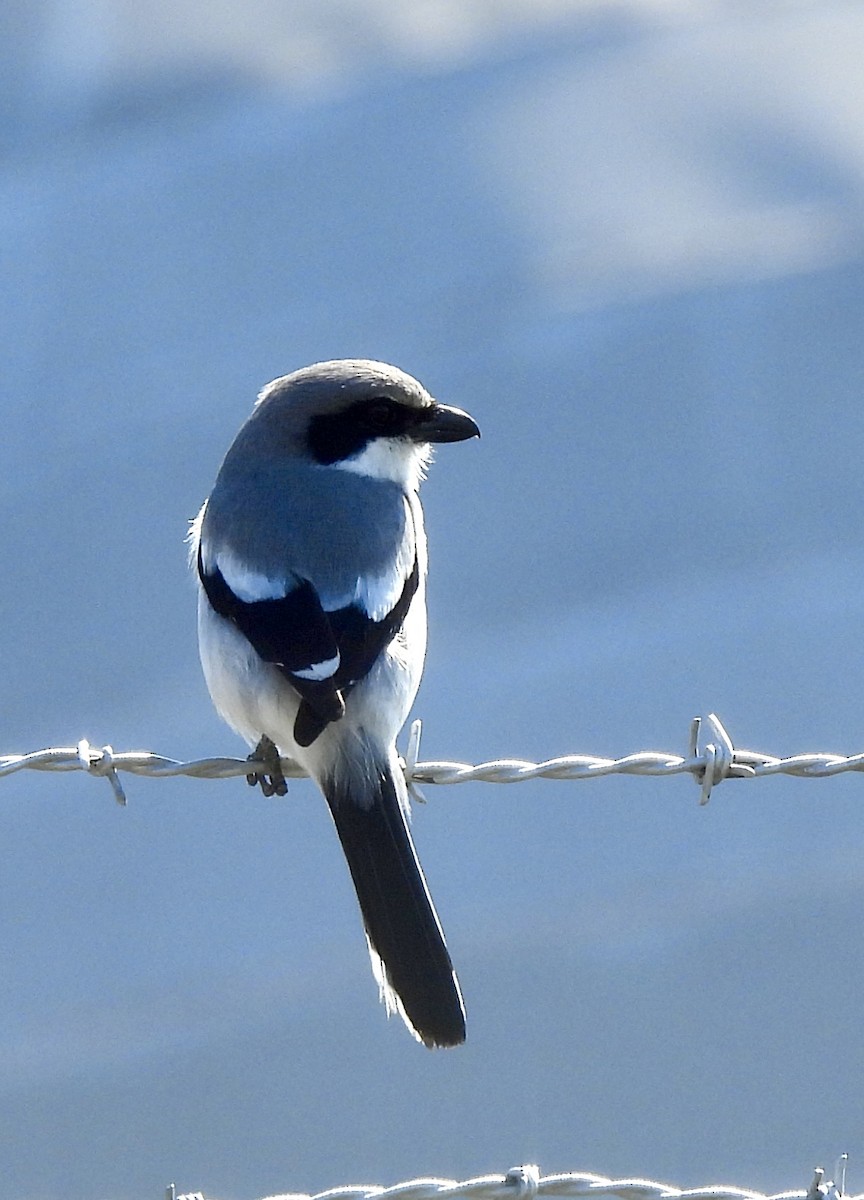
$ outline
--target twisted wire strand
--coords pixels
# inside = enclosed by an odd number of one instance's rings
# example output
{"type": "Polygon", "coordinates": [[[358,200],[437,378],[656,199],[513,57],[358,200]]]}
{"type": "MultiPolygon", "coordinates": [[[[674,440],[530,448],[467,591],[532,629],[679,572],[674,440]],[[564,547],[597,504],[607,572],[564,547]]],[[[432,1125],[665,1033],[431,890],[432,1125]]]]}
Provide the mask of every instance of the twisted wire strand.
{"type": "MultiPolygon", "coordinates": [[[[475,764],[443,760],[419,762],[421,722],[413,722],[404,761],[405,777],[415,797],[422,800],[419,785],[448,785],[476,782],[508,784],[538,779],[583,780],[615,774],[657,776],[690,774],[701,788],[700,803],[708,802],[713,787],[729,778],[751,778],[782,774],[803,778],[824,778],[851,771],[864,771],[864,752],[848,756],[829,753],[808,753],[782,757],[735,747],[717,715],[712,713],[705,718],[695,717],[691,722],[688,754],[684,755],[644,750],[613,759],[589,755],[564,755],[537,763],[514,758],[492,760],[475,764]],[[702,741],[702,730],[707,726],[710,740],[702,741]]],[[[154,777],[187,776],[212,780],[244,776],[257,769],[267,770],[268,764],[246,759],[215,757],[190,761],[175,760],[147,751],[116,752],[109,744],[97,749],[84,738],[74,747],[54,747],[28,753],[0,756],[0,778],[24,769],[61,771],[82,770],[108,779],[118,803],[125,804],[125,793],[117,772],[154,777]]],[[[285,778],[302,778],[306,774],[296,761],[281,759],[285,778]]]]}
{"type": "MultiPolygon", "coordinates": [[[[269,1196],[264,1200],[440,1200],[445,1197],[449,1200],[539,1200],[546,1197],[554,1197],[560,1200],[584,1200],[589,1197],[609,1197],[618,1200],[824,1200],[864,1200],[864,1195],[846,1196],[841,1185],[825,1180],[823,1168],[817,1168],[810,1188],[767,1195],[748,1189],[715,1185],[686,1189],[679,1189],[660,1182],[636,1178],[611,1179],[599,1175],[580,1173],[556,1174],[543,1177],[535,1165],[525,1165],[511,1169],[506,1175],[487,1175],[460,1182],[448,1179],[419,1178],[389,1187],[365,1186],[340,1187],[315,1194],[285,1193],[269,1196]]],[[[166,1191],[166,1200],[206,1200],[201,1192],[178,1195],[171,1184],[166,1191]]]]}

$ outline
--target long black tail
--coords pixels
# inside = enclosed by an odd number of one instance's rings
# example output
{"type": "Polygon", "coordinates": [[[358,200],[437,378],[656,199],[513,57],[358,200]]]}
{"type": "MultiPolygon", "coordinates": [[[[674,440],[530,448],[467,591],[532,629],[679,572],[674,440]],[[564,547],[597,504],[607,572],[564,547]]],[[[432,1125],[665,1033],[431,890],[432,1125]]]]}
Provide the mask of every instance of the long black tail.
{"type": "Polygon", "coordinates": [[[374,781],[326,781],[324,790],[353,880],[364,922],[373,968],[389,1011],[398,1011],[417,1038],[429,1047],[458,1045],[465,1040],[465,1013],[456,976],[399,800],[398,788],[405,787],[400,778],[397,783],[390,766],[383,766],[374,781]]]}

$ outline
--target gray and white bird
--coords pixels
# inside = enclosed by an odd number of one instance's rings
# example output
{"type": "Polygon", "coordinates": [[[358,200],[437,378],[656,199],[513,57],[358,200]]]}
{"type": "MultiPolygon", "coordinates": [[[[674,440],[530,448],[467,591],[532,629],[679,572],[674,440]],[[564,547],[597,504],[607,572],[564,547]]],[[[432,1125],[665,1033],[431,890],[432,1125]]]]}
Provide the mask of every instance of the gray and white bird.
{"type": "Polygon", "coordinates": [[[267,761],[267,773],[249,776],[267,792],[284,791],[278,755],[294,758],[316,781],[328,803],[359,900],[374,973],[388,1012],[398,1011],[416,1038],[432,1048],[464,1042],[465,1014],[460,989],[408,826],[408,795],[394,744],[414,699],[422,673],[426,640],[426,541],[418,490],[435,443],[457,442],[480,434],[468,413],[436,402],[418,381],[393,366],[366,360],[337,360],[312,365],[268,383],[228,451],[211,494],[191,527],[190,541],[199,583],[198,629],[200,654],[207,685],[218,712],[256,749],[250,757],[267,761]]]}

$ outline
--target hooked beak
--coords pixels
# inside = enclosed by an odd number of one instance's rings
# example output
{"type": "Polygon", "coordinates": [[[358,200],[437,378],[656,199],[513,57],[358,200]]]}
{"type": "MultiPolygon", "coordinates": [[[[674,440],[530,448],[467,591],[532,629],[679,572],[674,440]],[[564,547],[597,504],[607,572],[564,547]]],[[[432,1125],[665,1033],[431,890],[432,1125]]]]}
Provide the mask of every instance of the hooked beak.
{"type": "Polygon", "coordinates": [[[475,421],[469,414],[458,408],[434,402],[432,406],[423,410],[423,417],[414,424],[411,430],[411,438],[417,442],[438,443],[457,442],[480,436],[480,431],[475,421]]]}

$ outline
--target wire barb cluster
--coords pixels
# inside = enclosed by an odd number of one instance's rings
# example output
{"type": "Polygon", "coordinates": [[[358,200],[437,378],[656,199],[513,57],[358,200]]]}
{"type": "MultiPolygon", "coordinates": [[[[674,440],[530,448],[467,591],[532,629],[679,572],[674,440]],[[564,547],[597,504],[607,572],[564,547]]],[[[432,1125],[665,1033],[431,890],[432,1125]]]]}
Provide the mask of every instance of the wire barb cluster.
{"type": "MultiPolygon", "coordinates": [[[[824,1181],[824,1170],[817,1168],[809,1189],[778,1193],[770,1197],[752,1190],[721,1186],[709,1186],[683,1190],[658,1182],[637,1178],[612,1179],[593,1174],[572,1173],[541,1176],[538,1166],[527,1164],[508,1171],[506,1175],[488,1175],[461,1182],[446,1179],[420,1178],[388,1187],[340,1187],[314,1195],[290,1193],[267,1197],[266,1200],[443,1200],[536,1200],[553,1196],[558,1200],[584,1200],[595,1197],[608,1197],[614,1200],[864,1200],[864,1196],[849,1197],[844,1195],[842,1185],[824,1181]]],[[[178,1195],[172,1183],[166,1190],[166,1200],[206,1200],[201,1192],[178,1195]]]]}
{"type": "MultiPolygon", "coordinates": [[[[404,763],[406,780],[415,799],[423,800],[420,784],[458,784],[470,782],[515,783],[538,779],[569,780],[589,779],[613,774],[659,776],[690,774],[700,787],[700,804],[707,804],[713,788],[727,779],[783,774],[806,778],[823,778],[849,771],[864,771],[864,753],[847,756],[825,753],[800,754],[784,758],[735,747],[719,718],[711,712],[706,718],[694,717],[690,726],[688,751],[685,756],[645,750],[614,759],[585,755],[567,755],[536,763],[518,759],[496,759],[475,765],[451,761],[419,761],[421,722],[416,720],[411,727],[404,763]],[[701,739],[707,725],[708,740],[701,739]]],[[[213,780],[247,775],[258,767],[266,771],[269,765],[245,759],[219,757],[183,762],[145,751],[115,752],[109,744],[97,749],[84,738],[74,747],[51,748],[24,754],[0,756],[0,777],[25,769],[66,771],[81,770],[108,779],[118,804],[127,801],[118,773],[124,771],[140,776],[165,777],[182,775],[213,780]]],[[[292,759],[281,759],[285,778],[302,778],[306,772],[292,759]]]]}

